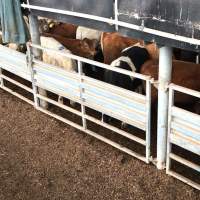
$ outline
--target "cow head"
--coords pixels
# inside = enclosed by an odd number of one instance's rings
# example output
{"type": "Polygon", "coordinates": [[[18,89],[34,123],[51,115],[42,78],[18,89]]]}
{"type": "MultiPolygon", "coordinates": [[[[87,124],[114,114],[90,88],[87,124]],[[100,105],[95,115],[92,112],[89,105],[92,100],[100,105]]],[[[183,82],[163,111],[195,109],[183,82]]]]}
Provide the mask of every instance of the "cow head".
{"type": "Polygon", "coordinates": [[[81,48],[83,53],[84,51],[84,57],[91,59],[95,59],[94,58],[97,52],[98,42],[96,39],[92,39],[92,40],[85,38],[82,40],[82,43],[81,48]]]}
{"type": "MultiPolygon", "coordinates": [[[[128,70],[134,72],[140,73],[141,66],[150,58],[148,51],[143,46],[137,45],[138,46],[134,46],[124,49],[126,50],[123,50],[120,57],[112,62],[111,65],[111,66],[116,67],[122,69],[128,70]]],[[[138,87],[141,82],[139,79],[134,80],[134,77],[129,77],[125,75],[112,71],[106,71],[105,74],[105,81],[114,85],[127,89],[131,90],[135,90],[138,87]]]]}
{"type": "Polygon", "coordinates": [[[54,20],[46,18],[40,18],[39,21],[39,31],[41,34],[50,32],[51,29],[55,26],[59,24],[59,22],[55,22],[54,20]]]}
{"type": "Polygon", "coordinates": [[[128,57],[131,61],[135,67],[136,68],[136,72],[138,72],[139,74],[142,65],[148,60],[150,59],[150,56],[147,49],[143,46],[139,44],[137,44],[133,46],[126,49],[122,51],[121,56],[126,57],[128,57]]]}

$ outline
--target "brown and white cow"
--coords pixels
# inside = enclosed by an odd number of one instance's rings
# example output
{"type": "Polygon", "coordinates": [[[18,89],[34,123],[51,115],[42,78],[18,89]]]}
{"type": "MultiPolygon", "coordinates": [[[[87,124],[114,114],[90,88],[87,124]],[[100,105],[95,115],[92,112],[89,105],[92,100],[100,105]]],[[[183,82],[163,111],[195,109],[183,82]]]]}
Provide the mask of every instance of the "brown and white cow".
{"type": "Polygon", "coordinates": [[[101,46],[103,53],[104,59],[104,63],[106,64],[110,64],[115,60],[120,57],[122,50],[123,50],[128,47],[137,43],[140,43],[142,46],[144,42],[141,40],[134,39],[122,36],[118,33],[117,32],[113,33],[109,33],[105,32],[106,33],[102,33],[101,38],[101,46]]]}
{"type": "Polygon", "coordinates": [[[151,59],[158,59],[159,55],[159,50],[156,44],[154,43],[150,43],[146,45],[145,45],[143,40],[135,39],[127,37],[125,37],[116,32],[114,33],[102,33],[101,38],[101,47],[103,52],[104,58],[104,63],[106,64],[110,64],[115,60],[121,56],[121,52],[127,48],[128,48],[137,44],[144,46],[146,46],[145,47],[149,53],[151,59]]]}

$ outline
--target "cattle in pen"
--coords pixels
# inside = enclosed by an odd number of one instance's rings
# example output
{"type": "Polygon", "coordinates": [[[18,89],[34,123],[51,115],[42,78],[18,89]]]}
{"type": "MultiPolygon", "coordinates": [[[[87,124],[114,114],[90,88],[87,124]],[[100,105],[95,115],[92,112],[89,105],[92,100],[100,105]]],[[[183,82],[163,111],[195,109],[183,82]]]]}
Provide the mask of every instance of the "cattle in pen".
{"type": "MultiPolygon", "coordinates": [[[[43,62],[53,65],[57,67],[63,68],[64,70],[74,72],[72,71],[77,71],[77,65],[75,61],[75,60],[59,54],[57,54],[54,52],[43,50],[42,57],[43,62]]],[[[47,48],[59,51],[63,53],[71,54],[71,51],[67,49],[60,43],[56,40],[54,38],[41,36],[41,45],[43,48],[47,48]]],[[[58,101],[61,103],[63,103],[63,99],[60,95],[58,101]]],[[[74,105],[74,102],[70,101],[70,105],[74,105]]],[[[46,92],[45,93],[44,91],[42,95],[46,96],[46,92]]]]}
{"type": "Polygon", "coordinates": [[[94,40],[100,41],[100,36],[101,38],[102,31],[100,31],[93,29],[81,26],[77,26],[73,24],[64,23],[60,22],[54,22],[53,20],[47,19],[44,22],[44,19],[41,19],[40,22],[40,29],[43,30],[39,32],[43,33],[47,33],[59,35],[66,38],[82,40],[86,38],[91,40],[96,39],[94,40]]]}
{"type": "MultiPolygon", "coordinates": [[[[142,65],[148,60],[149,60],[150,56],[147,50],[144,46],[136,45],[122,51],[121,56],[112,62],[110,66],[115,67],[122,69],[134,72],[139,73],[142,65]]],[[[104,78],[105,82],[130,90],[134,91],[139,86],[143,83],[138,80],[123,74],[114,71],[108,70],[105,71],[105,76],[104,78]]]]}
{"type": "Polygon", "coordinates": [[[156,44],[154,43],[150,43],[145,45],[145,43],[143,40],[125,37],[116,32],[114,33],[102,33],[101,38],[101,47],[103,52],[104,58],[104,63],[106,64],[110,64],[115,60],[120,57],[122,51],[125,49],[135,45],[135,44],[139,44],[145,46],[145,47],[148,51],[149,55],[150,55],[151,59],[158,59],[159,55],[159,50],[156,44]]]}
{"type": "Polygon", "coordinates": [[[50,27],[48,33],[59,35],[63,37],[69,38],[72,39],[76,39],[76,34],[78,26],[71,24],[64,23],[61,23],[57,24],[53,25],[55,26],[50,27]]]}
{"type": "Polygon", "coordinates": [[[50,37],[54,38],[56,40],[60,43],[66,48],[72,52],[74,54],[78,56],[80,56],[86,58],[93,59],[97,51],[96,49],[98,45],[98,41],[96,40],[91,40],[86,38],[82,40],[74,39],[65,38],[65,37],[55,34],[44,33],[43,36],[50,37]]]}
{"type": "Polygon", "coordinates": [[[14,43],[10,43],[6,45],[7,47],[16,51],[23,52],[21,53],[26,53],[26,51],[27,49],[25,44],[18,44],[14,43]]]}
{"type": "MultiPolygon", "coordinates": [[[[177,85],[198,91],[200,91],[200,78],[199,80],[200,74],[200,64],[195,64],[195,63],[173,60],[172,65],[172,80],[171,82],[177,85]]],[[[148,60],[141,68],[141,73],[144,75],[151,76],[155,81],[158,80],[159,61],[157,60],[148,60]]],[[[187,105],[187,104],[191,105],[196,103],[195,100],[196,100],[194,97],[180,93],[175,94],[175,103],[180,104],[187,105]]],[[[157,100],[157,87],[155,84],[155,87],[152,87],[152,104],[154,104],[157,100]]]]}
{"type": "Polygon", "coordinates": [[[197,56],[200,55],[196,52],[190,51],[182,49],[175,48],[174,47],[173,52],[175,56],[176,60],[180,60],[183,61],[196,63],[198,60],[197,61],[197,56]]]}
{"type": "MultiPolygon", "coordinates": [[[[103,56],[102,51],[100,47],[99,43],[96,39],[92,39],[84,38],[83,40],[75,39],[70,39],[60,36],[60,35],[45,33],[44,35],[46,36],[55,38],[58,41],[64,46],[68,49],[74,54],[78,56],[79,56],[100,62],[103,62],[103,56]]],[[[85,74],[86,75],[90,77],[102,80],[103,78],[104,70],[95,66],[85,63],[83,63],[83,71],[85,74]]]]}
{"type": "Polygon", "coordinates": [[[142,45],[145,43],[141,40],[134,39],[122,36],[118,33],[108,33],[104,32],[106,33],[102,33],[101,38],[101,47],[103,52],[104,58],[104,63],[107,64],[111,64],[115,59],[119,58],[122,51],[123,50],[128,47],[137,43],[139,43],[142,45]]]}
{"type": "Polygon", "coordinates": [[[76,39],[84,40],[82,39],[87,38],[92,40],[95,39],[95,40],[100,41],[100,36],[101,38],[102,31],[100,31],[93,29],[81,26],[80,25],[77,29],[76,34],[76,39]]]}
{"type": "MultiPolygon", "coordinates": [[[[150,56],[147,49],[143,46],[137,44],[135,45],[125,49],[121,52],[121,56],[115,60],[111,63],[111,66],[114,67],[121,69],[130,71],[135,73],[139,73],[143,64],[150,59],[150,56]]],[[[104,81],[110,84],[129,90],[133,91],[137,91],[141,88],[142,84],[142,81],[132,76],[125,75],[114,71],[109,70],[105,70],[104,79],[104,81]]],[[[103,120],[106,122],[110,121],[111,118],[105,115],[103,115],[103,120]]]]}

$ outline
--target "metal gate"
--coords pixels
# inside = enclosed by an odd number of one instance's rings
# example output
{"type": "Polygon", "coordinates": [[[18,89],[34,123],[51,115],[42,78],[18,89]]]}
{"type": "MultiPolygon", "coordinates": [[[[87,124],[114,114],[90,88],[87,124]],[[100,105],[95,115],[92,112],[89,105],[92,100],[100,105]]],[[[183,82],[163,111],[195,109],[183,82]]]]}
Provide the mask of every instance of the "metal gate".
{"type": "Polygon", "coordinates": [[[172,169],[171,162],[173,160],[197,172],[197,180],[200,180],[200,167],[199,163],[200,157],[200,115],[193,113],[177,107],[174,104],[174,95],[178,92],[200,98],[200,92],[188,89],[172,84],[171,83],[170,87],[169,108],[169,115],[168,122],[169,120],[168,129],[168,139],[167,162],[167,174],[171,175],[184,182],[200,190],[200,184],[181,174],[176,172],[172,169]],[[172,149],[172,145],[175,145],[184,149],[188,151],[188,155],[184,158],[181,156],[174,153],[172,149]],[[194,162],[191,158],[194,154],[197,158],[197,162],[194,162]]]}
{"type": "Polygon", "coordinates": [[[120,150],[129,154],[147,163],[150,163],[150,137],[151,95],[151,82],[150,77],[117,68],[73,55],[63,53],[50,49],[43,48],[37,45],[29,44],[27,56],[23,54],[14,51],[3,46],[0,46],[0,69],[4,69],[13,73],[31,82],[32,84],[32,89],[0,73],[1,84],[1,88],[24,100],[29,103],[34,104],[35,108],[59,120],[87,133],[92,136],[113,146],[120,150]],[[146,82],[146,95],[143,95],[117,87],[95,79],[85,76],[82,72],[82,62],[94,65],[105,69],[114,71],[136,78],[138,78],[146,82]],[[48,51],[52,51],[57,54],[76,60],[78,64],[78,73],[74,72],[68,72],[64,70],[40,61],[33,57],[32,48],[48,51]],[[96,133],[88,128],[88,121],[110,130],[124,137],[141,145],[145,148],[145,154],[143,155],[105,137],[96,133]],[[144,131],[144,139],[120,129],[86,113],[86,107],[105,114],[135,127],[144,131]],[[54,113],[40,106],[39,101],[41,100],[45,101],[62,109],[81,117],[82,121],[81,125],[73,122],[54,113]],[[60,103],[46,96],[42,96],[38,91],[38,88],[41,88],[68,99],[78,103],[81,107],[80,111],[60,103]],[[8,88],[4,84],[4,79],[33,94],[34,98],[34,102],[33,102],[8,88]]]}
{"type": "Polygon", "coordinates": [[[19,88],[24,90],[32,94],[33,94],[33,92],[32,88],[28,87],[25,85],[15,80],[10,77],[3,74],[2,71],[5,70],[6,70],[22,78],[27,81],[31,82],[31,72],[27,64],[27,56],[24,54],[11,49],[2,45],[0,45],[0,88],[1,88],[14,95],[18,97],[23,100],[32,105],[34,105],[34,102],[20,94],[14,91],[4,83],[6,81],[13,84],[18,86],[19,88]]]}

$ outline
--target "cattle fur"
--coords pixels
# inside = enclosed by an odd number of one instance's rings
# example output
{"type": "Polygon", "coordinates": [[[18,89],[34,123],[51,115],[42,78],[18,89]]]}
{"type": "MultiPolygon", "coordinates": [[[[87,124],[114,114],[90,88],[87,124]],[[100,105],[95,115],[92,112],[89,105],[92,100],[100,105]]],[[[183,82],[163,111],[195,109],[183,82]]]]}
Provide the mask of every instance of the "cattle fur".
{"type": "MultiPolygon", "coordinates": [[[[142,65],[150,58],[148,51],[142,46],[143,47],[137,46],[131,46],[133,47],[127,49],[123,51],[122,52],[120,57],[111,63],[111,66],[130,71],[134,72],[139,73],[142,65]]],[[[130,90],[134,91],[137,87],[141,85],[142,83],[140,80],[132,78],[126,75],[115,72],[110,70],[106,70],[104,76],[105,82],[124,88],[130,90]]]]}
{"type": "Polygon", "coordinates": [[[82,40],[86,38],[91,39],[89,40],[97,39],[95,40],[100,41],[101,34],[102,32],[97,30],[88,28],[81,26],[80,25],[77,29],[76,34],[76,39],[78,39],[82,40]]]}
{"type": "MultiPolygon", "coordinates": [[[[73,71],[77,70],[77,66],[75,61],[72,59],[62,55],[58,54],[56,54],[53,52],[48,51],[44,50],[43,52],[43,56],[42,57],[44,62],[48,64],[54,65],[61,68],[65,69],[67,71],[73,71]]],[[[41,46],[45,48],[50,48],[52,49],[61,51],[62,53],[66,53],[71,54],[71,52],[63,46],[63,45],[53,38],[41,36],[41,46]]]]}
{"type": "MultiPolygon", "coordinates": [[[[134,72],[139,73],[142,66],[150,57],[150,56],[147,50],[143,46],[137,45],[126,49],[125,50],[121,52],[121,56],[117,59],[111,63],[111,66],[130,71],[134,72]]],[[[129,90],[134,91],[136,92],[142,85],[142,81],[138,79],[134,79],[134,77],[130,77],[126,75],[114,71],[108,70],[106,70],[104,76],[104,81],[113,85],[129,90]]],[[[112,119],[108,116],[103,114],[103,120],[104,122],[108,122],[112,119]]],[[[122,122],[122,126],[123,128],[126,124],[122,122]]]]}
{"type": "MultiPolygon", "coordinates": [[[[77,71],[77,66],[76,62],[72,59],[62,55],[54,53],[54,52],[43,50],[43,54],[42,58],[45,63],[57,66],[58,67],[65,69],[67,71],[72,71],[70,72],[77,71]]],[[[54,38],[41,36],[41,46],[45,48],[48,48],[61,51],[62,53],[66,53],[71,54],[71,52],[67,49],[60,43],[56,40],[54,38]]],[[[58,102],[63,104],[63,98],[60,96],[59,95],[58,102]]],[[[75,102],[71,101],[70,100],[70,104],[73,106],[75,106],[75,102]]]]}

